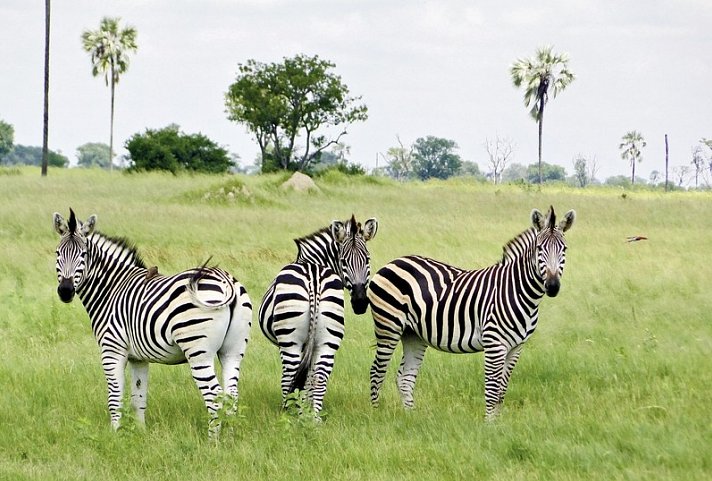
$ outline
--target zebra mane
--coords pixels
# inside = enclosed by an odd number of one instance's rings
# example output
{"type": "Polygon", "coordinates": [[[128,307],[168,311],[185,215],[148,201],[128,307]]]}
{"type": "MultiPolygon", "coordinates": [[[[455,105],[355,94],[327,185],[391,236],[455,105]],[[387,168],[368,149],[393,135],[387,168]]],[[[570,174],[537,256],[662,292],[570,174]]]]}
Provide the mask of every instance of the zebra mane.
{"type": "Polygon", "coordinates": [[[98,231],[96,231],[89,236],[97,245],[102,246],[100,245],[112,244],[122,251],[127,252],[137,267],[146,268],[146,266],[135,245],[127,239],[123,237],[108,236],[98,231]],[[96,242],[97,238],[100,242],[96,242]]]}
{"type": "Polygon", "coordinates": [[[537,236],[535,227],[531,227],[524,231],[506,243],[503,249],[503,255],[500,264],[505,264],[513,262],[521,257],[523,253],[528,252],[530,248],[534,247],[537,236]]]}
{"type": "Polygon", "coordinates": [[[306,244],[315,239],[322,237],[326,234],[329,238],[333,239],[331,232],[330,227],[327,226],[312,233],[308,235],[299,238],[293,239],[299,249],[300,245],[306,244]]]}

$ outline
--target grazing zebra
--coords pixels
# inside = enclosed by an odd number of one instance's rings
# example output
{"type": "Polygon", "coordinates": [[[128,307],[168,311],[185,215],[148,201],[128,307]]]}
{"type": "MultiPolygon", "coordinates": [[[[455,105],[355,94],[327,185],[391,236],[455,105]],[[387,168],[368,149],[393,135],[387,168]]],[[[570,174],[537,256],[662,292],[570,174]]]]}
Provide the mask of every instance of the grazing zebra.
{"type": "Polygon", "coordinates": [[[279,347],[282,364],[282,376],[281,385],[284,403],[289,394],[297,389],[303,389],[314,414],[318,417],[326,390],[327,381],[333,368],[335,355],[344,334],[344,304],[343,289],[347,288],[351,293],[351,304],[355,314],[363,314],[368,306],[367,292],[370,274],[370,256],[365,243],[376,235],[378,224],[376,219],[368,219],[362,227],[353,217],[347,222],[333,221],[331,225],[312,234],[295,240],[298,250],[297,260],[282,269],[269,287],[263,298],[259,311],[260,325],[263,332],[268,339],[279,347]]]}
{"type": "Polygon", "coordinates": [[[252,314],[251,302],[244,287],[228,273],[218,268],[203,266],[171,276],[160,275],[156,268],[147,269],[134,247],[123,239],[108,237],[95,230],[96,216],[92,214],[84,224],[76,219],[74,212],[70,209],[69,223],[58,213],[53,214],[54,228],[61,237],[56,253],[56,264],[59,298],[66,303],[71,302],[76,291],[90,317],[92,330],[100,347],[102,365],[108,385],[108,407],[113,429],[119,429],[125,380],[124,373],[127,361],[131,371],[131,403],[138,421],[143,425],[147,401],[148,363],[175,364],[187,362],[210,415],[209,434],[214,436],[220,430],[216,412],[222,407],[223,391],[231,400],[233,410],[238,396],[239,369],[248,340],[252,314]],[[222,388],[217,378],[214,359],[217,354],[222,367],[222,388]]]}
{"type": "Polygon", "coordinates": [[[368,295],[374,320],[377,345],[375,358],[370,371],[372,405],[378,406],[379,394],[390,360],[399,341],[403,349],[402,359],[397,376],[397,384],[404,407],[413,408],[413,391],[417,375],[428,346],[445,352],[460,353],[484,352],[486,418],[491,419],[497,415],[504,398],[512,371],[519,357],[523,344],[533,333],[537,325],[539,304],[545,293],[552,298],[558,294],[565,261],[566,244],[563,234],[574,224],[575,212],[570,210],[558,226],[553,206],[544,217],[536,208],[531,214],[533,226],[505,244],[502,261],[490,267],[469,271],[419,256],[407,256],[396,259],[379,270],[372,279],[368,295]]]}

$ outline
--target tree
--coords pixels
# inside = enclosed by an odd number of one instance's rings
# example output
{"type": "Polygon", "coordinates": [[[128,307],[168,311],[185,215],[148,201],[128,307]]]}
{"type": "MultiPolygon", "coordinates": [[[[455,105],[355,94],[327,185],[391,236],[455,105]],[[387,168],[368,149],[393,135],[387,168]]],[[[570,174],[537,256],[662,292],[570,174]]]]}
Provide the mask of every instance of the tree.
{"type": "Polygon", "coordinates": [[[109,156],[110,149],[108,145],[103,143],[87,143],[78,147],[76,156],[78,161],[78,165],[82,167],[92,167],[109,168],[110,154],[109,156]]]}
{"type": "Polygon", "coordinates": [[[542,140],[544,109],[549,99],[549,91],[554,98],[576,79],[574,75],[568,68],[568,57],[567,53],[559,54],[554,54],[552,45],[538,49],[533,58],[518,59],[510,68],[510,73],[515,87],[524,87],[524,103],[530,110],[530,115],[538,124],[538,160],[540,168],[539,183],[542,183],[541,167],[542,163],[542,140]]]}
{"type": "Polygon", "coordinates": [[[587,165],[587,161],[584,156],[579,155],[574,161],[574,165],[575,177],[577,183],[579,187],[584,188],[589,184],[589,181],[587,165]]]}
{"type": "Polygon", "coordinates": [[[481,171],[479,166],[476,162],[468,161],[462,161],[459,171],[458,170],[457,175],[472,177],[479,180],[486,180],[486,178],[481,171]]]}
{"type": "Polygon", "coordinates": [[[244,125],[254,135],[263,158],[263,172],[272,159],[279,169],[304,171],[313,163],[318,161],[319,154],[331,145],[338,144],[342,136],[347,135],[346,126],[354,122],[367,120],[367,107],[357,103],[361,97],[350,97],[348,88],[339,77],[331,72],[335,64],[315,56],[298,55],[292,58],[284,58],[282,63],[263,64],[252,59],[238,66],[239,72],[235,82],[230,85],[225,97],[228,119],[244,125]],[[328,136],[318,131],[329,127],[336,128],[336,136],[328,136]],[[296,140],[300,137],[304,139],[303,152],[297,152],[296,140]]]}
{"type": "Polygon", "coordinates": [[[692,148],[692,158],[691,163],[694,168],[695,184],[695,188],[698,188],[698,182],[699,176],[705,168],[705,160],[701,146],[696,146],[692,148]]]}
{"type": "Polygon", "coordinates": [[[527,169],[524,165],[517,163],[513,163],[508,166],[503,170],[502,175],[502,182],[527,182],[527,169]]]}
{"type": "Polygon", "coordinates": [[[424,138],[417,138],[413,146],[413,171],[419,179],[424,180],[434,177],[435,178],[445,179],[456,174],[459,170],[462,163],[460,156],[453,151],[458,148],[456,143],[452,140],[430,136],[424,138]]]}
{"type": "Polygon", "coordinates": [[[14,127],[10,124],[1,120],[0,121],[0,160],[5,155],[12,151],[14,139],[14,127]]]}
{"type": "Polygon", "coordinates": [[[45,0],[45,39],[44,62],[44,89],[43,93],[44,97],[43,112],[43,143],[42,152],[41,175],[43,177],[47,175],[49,160],[48,135],[49,127],[49,84],[50,52],[50,0],[45,0]]]}
{"type": "Polygon", "coordinates": [[[545,182],[549,182],[564,181],[566,178],[566,171],[564,167],[543,162],[539,164],[532,164],[527,167],[527,179],[528,183],[537,184],[541,178],[545,182]]]}
{"type": "Polygon", "coordinates": [[[103,73],[106,85],[110,86],[111,92],[110,123],[110,138],[109,143],[110,155],[109,170],[113,168],[113,142],[114,120],[115,88],[119,81],[121,75],[127,71],[129,64],[129,53],[136,52],[138,47],[136,42],[137,32],[135,28],[128,26],[121,29],[119,25],[120,19],[105,17],[101,20],[99,29],[94,31],[88,30],[84,31],[81,36],[83,49],[91,55],[92,69],[92,75],[96,77],[103,73]]]}
{"type": "Polygon", "coordinates": [[[202,134],[194,134],[188,135],[180,132],[179,127],[174,124],[158,130],[147,129],[143,134],[136,133],[126,142],[125,146],[133,163],[129,170],[135,171],[144,170],[166,170],[175,173],[182,170],[195,171],[211,173],[224,173],[233,165],[226,149],[219,146],[202,134]]]}
{"type": "Polygon", "coordinates": [[[683,165],[681,166],[677,166],[672,169],[674,175],[677,180],[678,187],[682,187],[683,182],[688,178],[690,171],[690,167],[687,165],[683,165]]]}
{"type": "Polygon", "coordinates": [[[661,173],[657,170],[652,170],[649,177],[650,184],[656,185],[658,182],[661,178],[661,173]]]}
{"type": "Polygon", "coordinates": [[[580,187],[584,188],[595,181],[595,177],[599,169],[595,156],[588,160],[583,154],[579,154],[574,160],[574,177],[576,182],[580,187]]]}
{"type": "Polygon", "coordinates": [[[413,147],[406,148],[397,135],[398,147],[392,147],[387,150],[386,159],[387,165],[385,170],[387,175],[399,181],[403,181],[409,178],[413,175],[413,147]]]}
{"type": "MultiPolygon", "coordinates": [[[[28,165],[41,167],[44,161],[43,148],[38,146],[15,145],[11,151],[0,160],[0,164],[5,165],[28,165]]],[[[60,152],[55,152],[48,149],[47,156],[47,165],[53,167],[67,167],[69,164],[69,159],[60,152]]]]}
{"type": "Polygon", "coordinates": [[[642,156],[641,149],[647,145],[641,133],[634,130],[628,132],[622,137],[622,141],[619,146],[622,159],[627,160],[630,162],[632,168],[631,179],[631,184],[635,184],[635,164],[642,162],[642,156]]]}
{"type": "Polygon", "coordinates": [[[498,134],[494,140],[486,139],[484,145],[489,157],[489,162],[492,172],[492,176],[494,184],[501,182],[501,175],[507,164],[513,156],[514,148],[514,142],[508,137],[501,138],[498,134]]]}

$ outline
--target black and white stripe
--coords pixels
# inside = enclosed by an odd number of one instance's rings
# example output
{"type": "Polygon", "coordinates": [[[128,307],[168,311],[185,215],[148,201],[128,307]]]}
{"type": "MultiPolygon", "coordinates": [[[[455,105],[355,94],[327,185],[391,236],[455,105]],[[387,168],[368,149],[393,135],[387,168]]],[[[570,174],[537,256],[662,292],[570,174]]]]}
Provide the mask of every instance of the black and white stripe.
{"type": "Polygon", "coordinates": [[[295,262],[284,267],[270,285],[263,299],[259,310],[260,326],[266,337],[279,347],[282,364],[282,376],[281,385],[284,402],[288,394],[297,389],[303,389],[316,416],[321,410],[328,380],[333,368],[335,356],[344,335],[344,287],[350,291],[352,308],[356,314],[363,314],[368,306],[367,292],[370,274],[370,257],[365,243],[375,236],[378,225],[376,219],[368,219],[362,227],[353,217],[347,222],[333,221],[331,225],[310,235],[296,240],[298,255],[295,262]]]}
{"type": "Polygon", "coordinates": [[[496,415],[503,401],[512,371],[519,357],[523,344],[534,332],[538,319],[538,307],[545,293],[552,298],[557,295],[564,266],[566,245],[563,235],[574,223],[575,211],[569,211],[558,226],[552,206],[545,217],[536,209],[532,211],[532,227],[511,240],[504,248],[503,259],[497,264],[480,270],[465,270],[419,256],[401,257],[387,264],[373,276],[368,294],[374,319],[377,345],[375,358],[370,371],[372,404],[377,407],[381,387],[391,358],[398,343],[402,342],[403,354],[397,377],[397,384],[404,407],[413,408],[413,391],[417,375],[428,346],[445,352],[466,353],[484,351],[486,415],[488,419],[496,415]]]}
{"type": "Polygon", "coordinates": [[[219,428],[215,413],[222,407],[222,392],[237,402],[240,364],[245,352],[251,323],[252,307],[245,288],[227,272],[219,268],[202,266],[169,277],[147,269],[135,249],[123,239],[109,237],[94,231],[97,216],[91,216],[85,223],[77,222],[74,212],[70,210],[69,223],[58,213],[54,213],[54,228],[61,236],[57,252],[58,294],[62,301],[71,302],[76,291],[90,317],[92,329],[100,348],[102,364],[108,385],[108,405],[112,427],[119,428],[125,379],[124,373],[127,362],[131,370],[131,402],[139,422],[143,423],[147,400],[148,363],[175,364],[187,362],[197,386],[203,397],[211,419],[210,433],[215,434],[219,428]],[[222,366],[222,387],[216,375],[215,362],[216,354],[222,366]]]}

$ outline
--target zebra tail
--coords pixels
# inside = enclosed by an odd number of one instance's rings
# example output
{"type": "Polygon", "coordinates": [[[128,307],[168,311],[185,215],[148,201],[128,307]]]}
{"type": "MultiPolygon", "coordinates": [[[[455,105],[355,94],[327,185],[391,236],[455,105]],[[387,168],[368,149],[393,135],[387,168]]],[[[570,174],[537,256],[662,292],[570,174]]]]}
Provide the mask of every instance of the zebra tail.
{"type": "Polygon", "coordinates": [[[302,352],[302,359],[290,384],[288,392],[291,393],[298,389],[304,390],[309,370],[312,363],[312,359],[315,343],[315,334],[318,318],[317,318],[319,298],[316,294],[313,284],[308,282],[309,308],[309,324],[307,334],[307,339],[302,352]]]}
{"type": "Polygon", "coordinates": [[[216,275],[222,272],[206,267],[213,257],[211,255],[202,266],[198,267],[188,283],[187,290],[193,302],[200,307],[207,309],[219,309],[233,302],[235,295],[235,288],[231,276],[220,275],[222,279],[229,288],[225,293],[225,299],[217,303],[207,303],[199,298],[198,293],[200,281],[205,278],[210,274],[216,275]]]}

